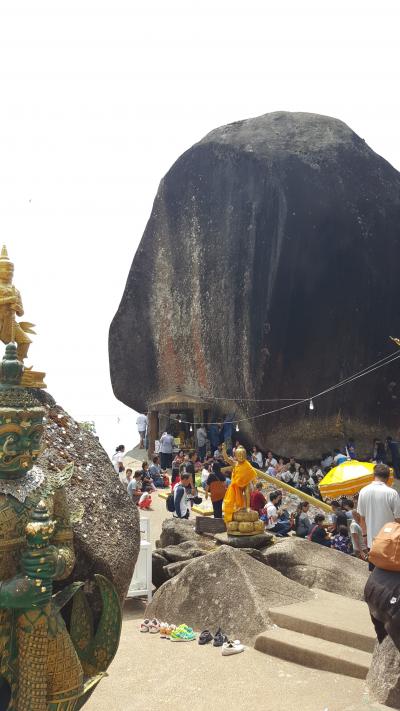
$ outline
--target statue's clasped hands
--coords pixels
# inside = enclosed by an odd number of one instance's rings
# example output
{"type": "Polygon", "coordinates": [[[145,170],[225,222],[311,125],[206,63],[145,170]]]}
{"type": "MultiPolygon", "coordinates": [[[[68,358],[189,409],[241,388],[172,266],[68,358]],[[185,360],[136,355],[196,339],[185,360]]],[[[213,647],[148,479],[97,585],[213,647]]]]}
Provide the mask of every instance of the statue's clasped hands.
{"type": "Polygon", "coordinates": [[[21,560],[22,570],[28,577],[38,579],[53,579],[56,575],[58,559],[58,549],[54,546],[48,546],[45,551],[32,552],[31,550],[26,550],[22,555],[21,560]]]}
{"type": "Polygon", "coordinates": [[[33,607],[44,607],[49,603],[52,593],[52,588],[49,583],[56,575],[58,560],[58,552],[56,547],[50,546],[44,551],[38,551],[38,553],[27,550],[23,553],[21,560],[22,573],[4,582],[0,586],[0,607],[11,609],[29,609],[33,607]]]}

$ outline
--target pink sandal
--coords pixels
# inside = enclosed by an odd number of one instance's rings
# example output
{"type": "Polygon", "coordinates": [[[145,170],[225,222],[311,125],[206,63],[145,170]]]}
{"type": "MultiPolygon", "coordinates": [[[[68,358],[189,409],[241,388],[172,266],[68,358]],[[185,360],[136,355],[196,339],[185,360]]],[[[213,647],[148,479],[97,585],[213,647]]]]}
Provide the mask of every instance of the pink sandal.
{"type": "Polygon", "coordinates": [[[154,618],[153,620],[146,619],[141,623],[140,628],[140,632],[144,633],[149,632],[154,634],[160,632],[160,624],[158,620],[154,618]]]}
{"type": "Polygon", "coordinates": [[[149,625],[149,630],[150,634],[155,634],[160,632],[160,622],[156,619],[152,619],[149,625]]]}
{"type": "Polygon", "coordinates": [[[149,630],[151,622],[149,619],[146,619],[141,623],[140,628],[140,632],[146,633],[144,632],[149,632],[149,630]]]}

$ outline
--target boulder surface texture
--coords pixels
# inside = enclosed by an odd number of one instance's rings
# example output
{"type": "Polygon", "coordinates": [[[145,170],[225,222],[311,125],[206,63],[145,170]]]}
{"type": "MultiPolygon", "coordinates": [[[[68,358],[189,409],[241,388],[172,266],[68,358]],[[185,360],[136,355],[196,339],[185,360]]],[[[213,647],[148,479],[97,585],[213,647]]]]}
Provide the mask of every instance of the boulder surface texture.
{"type": "Polygon", "coordinates": [[[314,596],[310,590],[289,580],[273,569],[255,560],[244,552],[227,546],[222,546],[218,551],[196,559],[186,565],[180,573],[162,585],[147,608],[146,616],[169,620],[177,624],[184,622],[198,631],[208,628],[214,633],[220,626],[224,633],[234,639],[238,638],[250,643],[258,633],[266,629],[271,623],[269,616],[269,608],[310,599],[314,596]]]}
{"type": "MultiPolygon", "coordinates": [[[[400,300],[400,174],[340,120],[317,114],[277,112],[219,127],[183,154],[161,181],[150,218],[131,267],[123,297],[110,329],[109,347],[112,384],[116,397],[137,411],[146,411],[149,405],[177,392],[207,398],[216,415],[235,411],[237,419],[254,416],[291,402],[251,402],[251,398],[309,398],[396,350],[388,336],[400,335],[400,322],[395,305],[400,300]]],[[[356,438],[359,451],[369,451],[378,419],[384,435],[396,426],[400,383],[397,362],[317,399],[312,413],[307,403],[241,424],[241,435],[284,455],[315,458],[350,434],[356,438]]]]}
{"type": "Polygon", "coordinates": [[[367,564],[360,560],[344,553],[298,538],[290,537],[263,551],[264,560],[275,569],[292,580],[309,588],[317,588],[355,599],[364,600],[364,590],[369,574],[367,564]]]}
{"type": "Polygon", "coordinates": [[[374,700],[393,708],[400,709],[400,653],[391,638],[388,635],[381,644],[377,643],[374,650],[370,669],[367,676],[367,685],[370,695],[374,700]]]}
{"type": "Polygon", "coordinates": [[[70,482],[65,488],[73,523],[76,564],[71,576],[62,586],[76,580],[83,581],[92,580],[94,574],[99,573],[111,580],[116,588],[122,603],[126,595],[140,548],[140,538],[138,509],[130,501],[115,472],[108,456],[96,437],[82,427],[46,393],[37,393],[47,408],[45,432],[43,444],[46,448],[38,461],[38,466],[51,475],[67,466],[70,462],[74,462],[74,473],[70,482]]]}

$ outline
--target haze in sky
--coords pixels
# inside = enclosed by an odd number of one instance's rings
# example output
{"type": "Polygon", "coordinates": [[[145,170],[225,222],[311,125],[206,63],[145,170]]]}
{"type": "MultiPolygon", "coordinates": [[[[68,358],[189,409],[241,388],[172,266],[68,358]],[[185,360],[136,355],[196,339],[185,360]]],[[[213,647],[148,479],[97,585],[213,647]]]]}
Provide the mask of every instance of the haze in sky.
{"type": "Polygon", "coordinates": [[[0,236],[16,265],[15,283],[22,292],[26,319],[38,324],[30,359],[35,368],[46,370],[49,392],[77,419],[95,420],[100,438],[109,453],[121,442],[130,447],[136,443],[136,414],[114,399],[109,378],[107,342],[109,325],[121,299],[130,266],[145,227],[160,180],[178,156],[216,126],[276,110],[307,111],[330,115],[343,120],[380,154],[400,170],[399,115],[399,12],[397,0],[325,0],[246,0],[145,0],[95,0],[34,2],[3,0],[0,7],[0,236]]]}

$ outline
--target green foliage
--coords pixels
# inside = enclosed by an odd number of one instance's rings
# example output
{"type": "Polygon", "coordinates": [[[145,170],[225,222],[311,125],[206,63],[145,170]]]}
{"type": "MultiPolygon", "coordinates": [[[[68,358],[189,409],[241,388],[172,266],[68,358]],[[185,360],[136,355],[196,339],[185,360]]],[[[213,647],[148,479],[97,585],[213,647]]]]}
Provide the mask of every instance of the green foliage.
{"type": "Polygon", "coordinates": [[[80,427],[84,430],[93,434],[96,434],[96,429],[95,422],[93,421],[84,421],[78,423],[80,427]]]}

